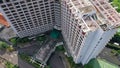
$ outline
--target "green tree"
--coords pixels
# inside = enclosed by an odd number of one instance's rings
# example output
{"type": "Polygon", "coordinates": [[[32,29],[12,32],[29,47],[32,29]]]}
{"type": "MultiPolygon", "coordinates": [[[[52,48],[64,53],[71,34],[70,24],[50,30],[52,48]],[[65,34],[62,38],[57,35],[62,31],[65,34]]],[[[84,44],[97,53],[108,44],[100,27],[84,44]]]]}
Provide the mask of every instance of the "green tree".
{"type": "Polygon", "coordinates": [[[111,43],[115,42],[120,43],[120,33],[116,33],[113,38],[112,38],[110,42],[113,42],[111,43]]]}
{"type": "Polygon", "coordinates": [[[12,41],[13,45],[16,45],[17,41],[17,38],[11,38],[10,41],[11,43],[12,41]]]}
{"type": "Polygon", "coordinates": [[[117,51],[120,55],[120,50],[118,50],[117,51]]]}
{"type": "Polygon", "coordinates": [[[0,40],[0,49],[6,49],[8,46],[9,45],[4,42],[1,42],[0,40]]]}

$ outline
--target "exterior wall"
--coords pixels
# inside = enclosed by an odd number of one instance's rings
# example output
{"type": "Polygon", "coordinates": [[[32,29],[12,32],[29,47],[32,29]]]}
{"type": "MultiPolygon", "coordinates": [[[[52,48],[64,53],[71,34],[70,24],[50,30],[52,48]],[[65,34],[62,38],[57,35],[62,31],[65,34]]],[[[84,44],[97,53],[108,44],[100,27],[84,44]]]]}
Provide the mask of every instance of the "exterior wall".
{"type": "MultiPolygon", "coordinates": [[[[96,46],[103,33],[103,30],[101,29],[97,29],[96,31],[92,32],[91,31],[92,35],[90,34],[92,37],[89,38],[89,36],[87,39],[91,40],[88,44],[86,39],[86,42],[84,46],[86,46],[86,49],[83,49],[86,51],[82,53],[85,55],[81,57],[81,62],[82,64],[86,64],[87,58],[89,58],[89,57],[96,46]]],[[[88,33],[88,35],[89,35],[89,34],[88,33]]]]}
{"type": "Polygon", "coordinates": [[[77,58],[74,58],[75,63],[79,63],[82,62],[83,58],[84,60],[85,55],[88,55],[86,53],[88,50],[92,41],[93,40],[89,40],[95,36],[95,33],[93,32],[89,32],[88,34],[87,32],[85,39],[84,37],[84,42],[82,43],[79,51],[77,52],[79,52],[77,56],[75,57],[77,58]]]}
{"type": "Polygon", "coordinates": [[[54,10],[55,14],[55,24],[54,28],[59,29],[57,30],[61,30],[61,5],[59,0],[55,0],[54,10]]]}
{"type": "MultiPolygon", "coordinates": [[[[87,63],[90,59],[95,58],[101,51],[112,37],[115,34],[116,30],[116,29],[103,30],[103,28],[99,25],[98,25],[97,21],[95,21],[93,22],[99,26],[95,28],[97,29],[93,29],[92,31],[91,26],[90,28],[89,26],[90,30],[86,32],[84,32],[84,30],[85,29],[81,28],[85,26],[80,24],[83,23],[83,22],[87,24],[88,23],[90,22],[85,22],[85,20],[81,20],[81,16],[78,16],[78,17],[75,15],[77,11],[75,5],[74,6],[75,7],[69,7],[68,5],[72,6],[71,4],[73,4],[72,1],[66,0],[68,1],[62,0],[61,3],[61,26],[62,34],[67,45],[66,46],[69,52],[73,58],[75,63],[82,63],[83,65],[87,63]],[[74,12],[74,13],[71,12],[73,8],[74,12]]],[[[94,13],[95,15],[95,12],[94,13]]]]}
{"type": "Polygon", "coordinates": [[[87,60],[86,64],[87,63],[88,63],[90,59],[95,58],[96,58],[98,54],[102,51],[105,46],[106,44],[107,46],[107,43],[111,40],[109,39],[113,39],[112,38],[116,32],[118,30],[116,29],[110,29],[112,30],[105,31],[98,42],[98,43],[94,49],[93,50],[93,51],[87,60]]]}
{"type": "Polygon", "coordinates": [[[54,13],[54,0],[31,0],[33,1],[27,0],[15,0],[17,1],[5,2],[1,4],[0,3],[0,7],[4,16],[9,20],[14,30],[18,36],[22,37],[29,36],[41,33],[41,32],[45,32],[45,31],[53,29],[54,24],[55,20],[54,13]]]}
{"type": "MultiPolygon", "coordinates": [[[[88,5],[87,2],[88,4],[87,0],[78,0],[78,3],[77,0],[61,0],[61,4],[59,1],[59,0],[23,0],[17,0],[15,1],[9,2],[5,2],[0,4],[0,11],[11,25],[14,30],[19,36],[20,37],[30,36],[45,32],[52,29],[55,27],[59,29],[61,29],[63,37],[67,45],[66,46],[69,52],[73,58],[75,63],[80,63],[85,64],[91,59],[96,57],[101,51],[112,37],[115,33],[117,29],[114,29],[104,30],[106,23],[105,25],[101,27],[102,26],[97,23],[103,24],[101,22],[94,20],[96,19],[85,21],[88,19],[86,18],[81,18],[84,16],[84,17],[89,15],[92,16],[93,12],[95,15],[95,12],[91,11],[85,14],[83,12],[83,16],[81,14],[79,9],[83,9],[88,5]],[[94,24],[96,24],[100,27],[98,28],[99,27],[94,28],[91,26],[96,26],[94,24]],[[81,5],[78,10],[78,8],[77,8],[80,4],[81,5]],[[92,23],[95,22],[91,25],[88,25],[92,22],[92,23]],[[85,3],[82,1],[86,1],[85,3]],[[86,29],[89,28],[89,30],[86,29]],[[77,4],[77,7],[76,6],[77,4]],[[59,27],[61,28],[58,28],[59,27]]],[[[90,17],[89,18],[90,20],[90,17]]]]}
{"type": "Polygon", "coordinates": [[[65,40],[67,45],[67,49],[69,49],[72,56],[74,56],[74,55],[77,51],[76,50],[78,49],[77,46],[78,45],[82,43],[82,41],[81,41],[84,36],[82,33],[83,32],[82,28],[80,24],[82,21],[80,23],[76,18],[75,20],[74,14],[72,14],[70,9],[68,8],[67,4],[63,1],[62,0],[61,7],[61,26],[62,34],[64,38],[64,40],[65,40]]]}
{"type": "Polygon", "coordinates": [[[78,56],[74,59],[75,63],[82,63],[83,65],[89,62],[90,59],[95,58],[96,58],[96,57],[102,50],[109,41],[113,36],[115,33],[117,29],[113,29],[106,31],[101,30],[103,29],[98,29],[97,31],[93,32],[89,32],[85,39],[84,45],[81,45],[81,50],[79,52],[78,56]]]}

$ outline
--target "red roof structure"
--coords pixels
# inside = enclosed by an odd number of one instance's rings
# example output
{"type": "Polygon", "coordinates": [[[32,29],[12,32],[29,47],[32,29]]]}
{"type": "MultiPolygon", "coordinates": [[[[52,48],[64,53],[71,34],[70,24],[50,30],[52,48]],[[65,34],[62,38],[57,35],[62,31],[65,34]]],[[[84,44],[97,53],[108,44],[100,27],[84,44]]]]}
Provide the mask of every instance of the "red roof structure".
{"type": "Polygon", "coordinates": [[[10,25],[6,20],[0,12],[0,24],[7,26],[5,27],[10,27],[10,25]]]}

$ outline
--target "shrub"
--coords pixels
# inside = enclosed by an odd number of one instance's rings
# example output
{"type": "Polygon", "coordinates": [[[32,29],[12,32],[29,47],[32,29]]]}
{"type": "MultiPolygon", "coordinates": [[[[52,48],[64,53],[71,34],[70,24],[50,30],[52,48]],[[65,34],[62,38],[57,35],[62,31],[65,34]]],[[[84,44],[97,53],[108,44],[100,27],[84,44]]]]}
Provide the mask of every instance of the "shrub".
{"type": "Polygon", "coordinates": [[[7,43],[3,42],[0,41],[0,49],[6,49],[9,45],[7,43]]]}
{"type": "Polygon", "coordinates": [[[117,51],[113,49],[111,51],[112,54],[116,55],[117,53],[117,51]]]}
{"type": "Polygon", "coordinates": [[[106,47],[116,50],[120,50],[120,46],[114,44],[108,43],[106,47]]]}
{"type": "Polygon", "coordinates": [[[61,51],[65,52],[65,50],[63,46],[64,45],[60,45],[56,47],[56,51],[61,51]]]}
{"type": "Polygon", "coordinates": [[[120,54],[120,50],[117,50],[118,54],[120,54]]]}
{"type": "Polygon", "coordinates": [[[14,44],[12,45],[16,45],[18,37],[15,37],[8,40],[12,43],[14,44]]]}
{"type": "Polygon", "coordinates": [[[16,65],[11,64],[13,63],[8,62],[5,63],[6,67],[4,68],[20,68],[16,65]]]}

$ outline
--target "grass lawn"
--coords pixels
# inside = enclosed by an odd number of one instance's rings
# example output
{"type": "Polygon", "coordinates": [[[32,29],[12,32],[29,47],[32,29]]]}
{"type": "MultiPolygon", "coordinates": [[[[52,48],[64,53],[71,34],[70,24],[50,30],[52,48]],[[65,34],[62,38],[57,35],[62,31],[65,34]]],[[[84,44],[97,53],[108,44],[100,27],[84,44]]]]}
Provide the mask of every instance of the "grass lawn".
{"type": "Polygon", "coordinates": [[[93,59],[89,61],[90,62],[83,67],[85,68],[120,68],[118,66],[108,62],[102,59],[93,59]]]}

